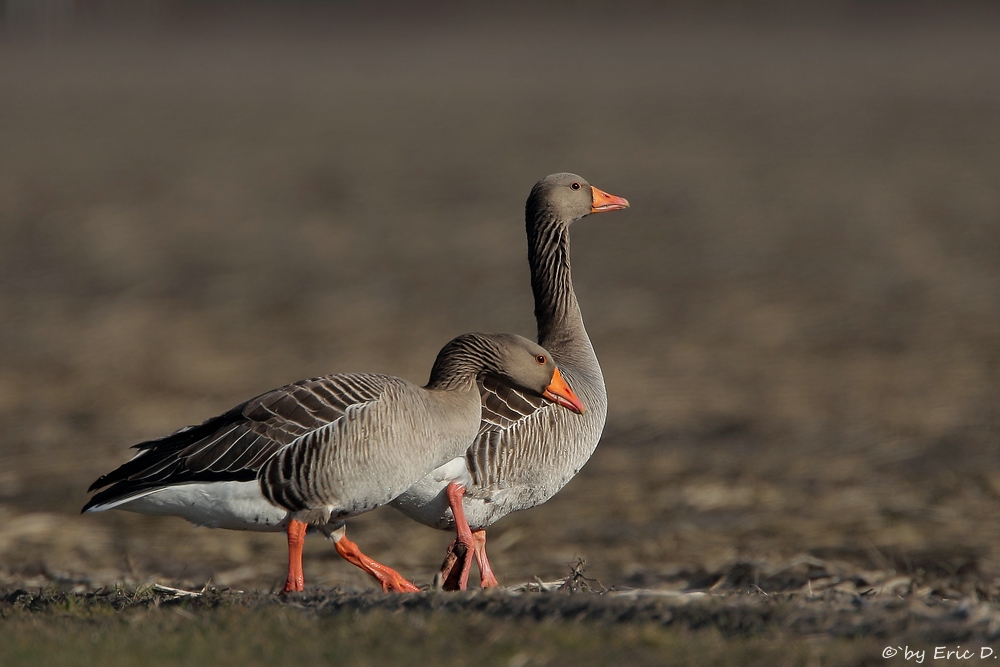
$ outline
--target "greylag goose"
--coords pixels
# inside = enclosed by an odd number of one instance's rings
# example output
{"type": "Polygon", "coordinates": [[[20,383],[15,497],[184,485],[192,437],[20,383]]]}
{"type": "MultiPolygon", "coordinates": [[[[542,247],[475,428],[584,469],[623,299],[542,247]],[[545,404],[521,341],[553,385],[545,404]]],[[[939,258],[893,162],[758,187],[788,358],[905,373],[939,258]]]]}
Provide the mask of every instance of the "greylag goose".
{"type": "MultiPolygon", "coordinates": [[[[238,530],[287,532],[290,565],[283,592],[303,590],[302,548],[307,527],[313,525],[333,540],[340,555],[378,579],[384,590],[417,591],[416,587],[397,572],[365,556],[345,535],[345,519],[384,505],[432,470],[464,452],[479,430],[482,408],[477,382],[486,379],[544,402],[551,401],[579,413],[585,408],[561,376],[547,351],[529,340],[510,334],[467,334],[450,341],[437,356],[428,384],[422,388],[396,377],[371,374],[338,374],[304,380],[267,392],[197,426],[186,427],[169,436],[135,445],[139,452],[133,459],[95,481],[89,490],[102,489],[83,508],[84,513],[114,509],[181,517],[198,525],[238,530]]],[[[463,537],[472,534],[459,512],[456,528],[463,537]]]]}
{"type": "Polygon", "coordinates": [[[444,589],[465,589],[472,556],[477,559],[483,588],[497,585],[486,554],[486,528],[511,512],[531,508],[548,500],[577,474],[594,452],[606,423],[607,397],[602,372],[584,324],[571,279],[569,226],[589,214],[626,209],[629,201],[597,189],[576,174],[557,173],[544,178],[533,187],[525,205],[529,261],[539,344],[549,350],[565,377],[588,407],[585,413],[577,414],[557,409],[529,393],[483,376],[479,381],[484,415],[478,435],[463,455],[434,470],[390,503],[413,519],[444,530],[455,524],[454,507],[464,510],[464,517],[458,517],[458,523],[467,523],[475,530],[454,542],[442,568],[444,589]],[[456,568],[459,553],[464,557],[456,568]]]}

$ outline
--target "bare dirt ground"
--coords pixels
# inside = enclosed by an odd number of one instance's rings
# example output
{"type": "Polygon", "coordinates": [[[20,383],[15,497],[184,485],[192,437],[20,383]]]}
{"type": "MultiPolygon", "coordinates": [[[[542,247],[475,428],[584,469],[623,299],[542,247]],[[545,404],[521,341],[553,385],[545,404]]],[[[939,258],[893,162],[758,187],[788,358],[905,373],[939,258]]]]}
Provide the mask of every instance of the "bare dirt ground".
{"type": "MultiPolygon", "coordinates": [[[[635,602],[637,619],[677,618],[675,592],[709,592],[691,608],[757,609],[764,623],[797,604],[819,621],[774,622],[801,634],[996,638],[1000,530],[1000,24],[994,7],[958,14],[830,5],[812,15],[735,10],[712,16],[595,6],[483,15],[453,7],[406,15],[397,10],[218,11],[203,16],[153,2],[150,14],[74,24],[6,24],[0,37],[0,616],[28,608],[39,590],[107,596],[117,583],[269,592],[284,576],[282,536],[196,530],[180,520],[111,513],[79,516],[89,482],[129,457],[129,445],[199,421],[271,387],[308,376],[359,369],[424,380],[437,349],[452,336],[471,329],[534,333],[521,210],[529,188],[540,176],[572,170],[633,203],[626,212],[591,217],[573,227],[574,280],[612,401],[608,426],[595,458],[563,492],[544,506],[509,517],[490,531],[491,559],[504,586],[562,578],[581,557],[594,588],[614,595],[509,594],[514,600],[595,600],[585,618],[604,618],[635,602]]],[[[352,523],[352,536],[374,557],[429,585],[450,538],[390,511],[376,511],[352,523]]],[[[314,609],[334,604],[340,592],[365,591],[371,585],[320,539],[306,544],[307,599],[314,609]]],[[[475,594],[439,600],[429,593],[416,602],[342,593],[364,605],[475,608],[475,594]]]]}

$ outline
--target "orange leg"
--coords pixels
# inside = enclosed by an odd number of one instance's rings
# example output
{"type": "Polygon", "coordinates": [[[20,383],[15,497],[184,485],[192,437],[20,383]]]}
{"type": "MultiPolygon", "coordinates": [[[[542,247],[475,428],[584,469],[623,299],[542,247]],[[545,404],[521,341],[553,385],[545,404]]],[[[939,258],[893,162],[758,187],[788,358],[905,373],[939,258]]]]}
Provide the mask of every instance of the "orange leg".
{"type": "Polygon", "coordinates": [[[450,548],[442,569],[443,590],[466,590],[469,573],[473,556],[476,552],[476,546],[471,529],[465,517],[462,501],[467,489],[455,482],[451,482],[445,490],[454,515],[457,538],[450,548]],[[456,571],[455,566],[459,566],[456,571]]]}
{"type": "Polygon", "coordinates": [[[481,581],[481,587],[486,588],[500,586],[491,568],[487,557],[486,548],[486,531],[482,529],[472,532],[472,536],[475,542],[475,554],[480,571],[481,581]]]}
{"type": "Polygon", "coordinates": [[[344,559],[360,568],[374,577],[380,582],[383,591],[408,592],[419,592],[418,588],[393,569],[378,562],[363,554],[355,543],[342,536],[334,543],[338,552],[344,559]]]}
{"type": "Polygon", "coordinates": [[[288,573],[285,585],[281,592],[282,594],[304,590],[304,575],[302,565],[302,556],[307,524],[293,519],[289,523],[286,529],[289,553],[288,573]]]}

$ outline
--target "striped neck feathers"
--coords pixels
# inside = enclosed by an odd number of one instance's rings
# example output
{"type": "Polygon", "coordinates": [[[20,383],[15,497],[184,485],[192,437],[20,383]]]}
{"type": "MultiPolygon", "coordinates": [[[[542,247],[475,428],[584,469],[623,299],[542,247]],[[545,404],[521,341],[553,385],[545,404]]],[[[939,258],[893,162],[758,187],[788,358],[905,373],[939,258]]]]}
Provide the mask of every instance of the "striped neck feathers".
{"type": "Polygon", "coordinates": [[[559,219],[547,208],[533,209],[530,201],[526,213],[526,228],[528,240],[528,252],[539,344],[551,349],[586,337],[582,316],[573,287],[570,265],[570,248],[569,223],[559,219]]]}
{"type": "Polygon", "coordinates": [[[500,348],[495,336],[480,334],[465,334],[454,339],[444,346],[438,355],[432,368],[429,381],[424,388],[438,390],[451,390],[470,389],[475,387],[477,378],[483,374],[500,372],[501,359],[500,348]]]}

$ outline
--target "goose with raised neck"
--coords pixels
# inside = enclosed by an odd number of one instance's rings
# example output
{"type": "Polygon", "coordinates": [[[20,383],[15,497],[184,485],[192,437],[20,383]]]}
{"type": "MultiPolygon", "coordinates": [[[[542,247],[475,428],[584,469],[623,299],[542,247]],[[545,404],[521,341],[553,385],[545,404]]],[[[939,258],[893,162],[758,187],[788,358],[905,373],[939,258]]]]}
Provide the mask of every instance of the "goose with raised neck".
{"type": "Polygon", "coordinates": [[[588,214],[625,209],[630,205],[626,199],[601,191],[576,174],[558,172],[543,179],[534,185],[526,202],[525,215],[529,263],[539,343],[548,350],[587,408],[585,414],[557,410],[536,398],[486,377],[479,382],[483,405],[483,420],[480,431],[464,455],[433,471],[390,503],[412,519],[440,529],[450,529],[456,522],[456,506],[472,529],[472,538],[453,542],[441,571],[444,589],[465,589],[472,557],[477,559],[483,588],[497,585],[486,554],[486,528],[511,512],[531,508],[547,501],[577,474],[597,448],[607,415],[607,397],[602,371],[585,327],[572,282],[569,227],[588,214]]]}

